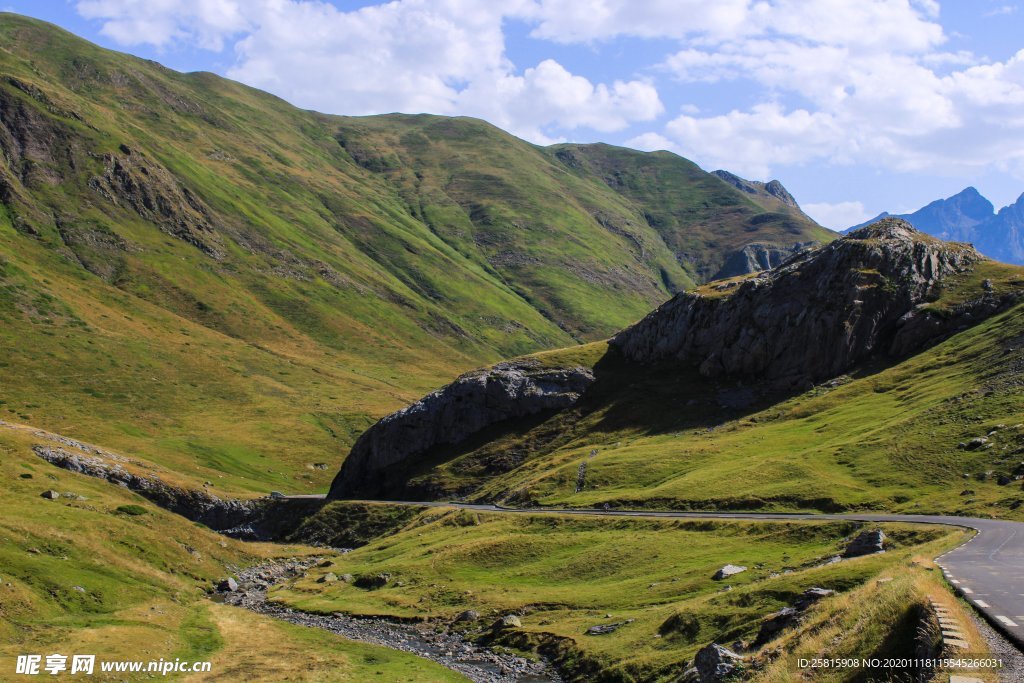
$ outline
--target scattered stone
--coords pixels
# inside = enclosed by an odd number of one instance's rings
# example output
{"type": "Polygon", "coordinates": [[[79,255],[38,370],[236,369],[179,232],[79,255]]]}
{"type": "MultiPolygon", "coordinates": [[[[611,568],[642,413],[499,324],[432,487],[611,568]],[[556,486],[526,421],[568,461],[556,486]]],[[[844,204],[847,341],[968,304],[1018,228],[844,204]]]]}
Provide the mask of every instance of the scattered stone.
{"type": "Polygon", "coordinates": [[[731,675],[743,663],[743,658],[734,652],[720,645],[714,643],[702,648],[697,654],[694,661],[700,683],[716,683],[731,675]]]}
{"type": "Polygon", "coordinates": [[[721,580],[728,577],[747,571],[747,567],[729,564],[727,564],[718,570],[713,577],[714,580],[721,580]]]}
{"type": "Polygon", "coordinates": [[[633,622],[633,618],[625,621],[621,622],[591,626],[584,632],[588,635],[602,635],[612,633],[626,625],[633,622]]]}
{"type": "Polygon", "coordinates": [[[322,576],[317,579],[317,583],[334,583],[338,581],[337,575],[332,572],[330,572],[322,576]]]}
{"type": "Polygon", "coordinates": [[[340,580],[346,583],[353,583],[355,579],[355,577],[351,574],[346,573],[346,574],[341,575],[340,580]]]}
{"type": "Polygon", "coordinates": [[[465,610],[455,617],[454,622],[459,623],[469,622],[471,623],[479,621],[481,615],[476,611],[471,609],[469,610],[465,610]]]}
{"type": "Polygon", "coordinates": [[[239,587],[237,582],[233,577],[228,577],[218,583],[217,589],[221,592],[233,592],[237,591],[239,587]]]}
{"type": "Polygon", "coordinates": [[[492,630],[496,631],[511,628],[521,628],[522,624],[520,618],[515,615],[504,615],[492,624],[492,630]]]}
{"type": "Polygon", "coordinates": [[[865,530],[857,535],[848,546],[843,554],[843,558],[850,558],[863,556],[882,552],[884,551],[885,535],[881,529],[865,530]]]}
{"type": "Polygon", "coordinates": [[[976,437],[957,445],[962,450],[976,450],[989,443],[989,439],[985,437],[976,437]]]}
{"type": "Polygon", "coordinates": [[[45,499],[52,500],[56,500],[60,498],[60,493],[55,490],[47,490],[40,495],[45,499]]]}
{"type": "Polygon", "coordinates": [[[81,586],[77,585],[76,585],[72,587],[72,590],[77,591],[75,592],[85,593],[87,592],[85,588],[81,586]]]}
{"type": "Polygon", "coordinates": [[[803,592],[799,598],[794,603],[794,607],[799,610],[804,610],[819,600],[829,596],[834,595],[835,591],[833,590],[817,587],[813,587],[803,592]]]}

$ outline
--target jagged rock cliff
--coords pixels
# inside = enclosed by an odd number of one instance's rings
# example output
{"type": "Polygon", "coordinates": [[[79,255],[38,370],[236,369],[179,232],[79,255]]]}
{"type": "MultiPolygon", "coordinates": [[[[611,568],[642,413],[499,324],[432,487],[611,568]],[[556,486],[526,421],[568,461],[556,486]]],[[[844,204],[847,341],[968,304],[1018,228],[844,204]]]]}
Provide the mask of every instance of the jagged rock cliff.
{"type": "MultiPolygon", "coordinates": [[[[853,232],[841,240],[797,256],[780,267],[743,281],[712,285],[699,292],[681,293],[633,326],[618,334],[610,343],[632,362],[676,361],[698,367],[703,376],[747,377],[765,380],[777,386],[798,387],[838,375],[857,362],[877,353],[903,354],[956,329],[963,322],[955,316],[937,317],[918,306],[936,298],[945,277],[968,270],[983,257],[968,245],[945,243],[919,232],[904,220],[889,218],[853,232]]],[[[993,311],[999,304],[981,290],[975,306],[993,311]]],[[[971,315],[969,309],[957,313],[971,315]]]]}
{"type": "Polygon", "coordinates": [[[544,368],[529,362],[509,362],[463,375],[450,384],[426,396],[415,403],[384,418],[371,427],[358,439],[333,482],[328,497],[342,498],[380,489],[376,480],[382,477],[387,468],[421,456],[437,446],[454,445],[491,425],[507,420],[572,406],[594,379],[591,371],[581,368],[544,368]]]}

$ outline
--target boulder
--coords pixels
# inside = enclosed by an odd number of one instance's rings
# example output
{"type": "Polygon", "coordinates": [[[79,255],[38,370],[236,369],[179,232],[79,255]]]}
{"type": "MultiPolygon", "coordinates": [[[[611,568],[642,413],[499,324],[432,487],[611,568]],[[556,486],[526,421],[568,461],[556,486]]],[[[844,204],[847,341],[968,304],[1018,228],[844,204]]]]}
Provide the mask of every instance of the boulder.
{"type": "Polygon", "coordinates": [[[377,589],[383,587],[391,581],[392,575],[386,572],[382,572],[374,575],[361,576],[354,578],[353,583],[356,587],[367,589],[377,589]]]}
{"type": "Polygon", "coordinates": [[[334,583],[338,581],[337,575],[332,572],[330,572],[322,576],[317,579],[317,583],[334,583]]]}
{"type": "Polygon", "coordinates": [[[45,499],[52,500],[56,500],[60,498],[60,493],[54,490],[47,490],[40,495],[45,499]]]}
{"type": "Polygon", "coordinates": [[[239,586],[236,580],[232,577],[228,577],[218,583],[217,590],[223,592],[234,592],[238,590],[239,586]]]}
{"type": "Polygon", "coordinates": [[[454,620],[457,623],[471,622],[476,622],[480,619],[480,615],[477,611],[470,609],[471,610],[466,610],[457,615],[454,620]]]}
{"type": "Polygon", "coordinates": [[[886,538],[884,532],[880,529],[863,531],[854,538],[847,547],[843,554],[843,558],[853,558],[877,553],[884,552],[884,545],[886,538]]]}
{"type": "Polygon", "coordinates": [[[492,624],[492,629],[496,631],[511,628],[521,628],[522,624],[520,618],[515,615],[504,615],[492,624]]]}
{"type": "Polygon", "coordinates": [[[734,575],[747,571],[747,567],[728,564],[718,570],[713,577],[714,580],[721,580],[734,575]]]}
{"type": "Polygon", "coordinates": [[[722,646],[714,643],[703,648],[697,653],[694,662],[701,683],[716,683],[733,674],[743,661],[741,656],[722,646]]]}
{"type": "Polygon", "coordinates": [[[958,446],[961,450],[976,450],[986,445],[989,441],[989,439],[985,437],[975,437],[965,442],[961,442],[958,446]]]}
{"type": "Polygon", "coordinates": [[[351,574],[346,573],[346,574],[341,575],[340,580],[346,583],[354,583],[355,577],[351,574]]]}

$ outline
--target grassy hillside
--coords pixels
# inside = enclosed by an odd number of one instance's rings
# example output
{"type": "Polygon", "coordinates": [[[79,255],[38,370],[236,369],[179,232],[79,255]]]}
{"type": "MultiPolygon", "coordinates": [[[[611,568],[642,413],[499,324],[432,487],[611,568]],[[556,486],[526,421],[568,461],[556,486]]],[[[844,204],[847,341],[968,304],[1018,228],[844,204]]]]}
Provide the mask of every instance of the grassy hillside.
{"type": "Polygon", "coordinates": [[[207,73],[180,74],[151,62],[98,48],[51,25],[6,13],[0,15],[0,334],[6,354],[0,361],[0,414],[137,453],[204,479],[221,478],[234,489],[323,489],[331,473],[312,466],[335,459],[371,421],[464,370],[508,356],[604,337],[695,281],[745,241],[829,239],[831,232],[765,211],[738,191],[679,157],[594,146],[537,148],[480,121],[429,116],[335,117],[299,110],[270,95],[207,73]]]}
{"type": "MultiPolygon", "coordinates": [[[[725,381],[713,381],[677,367],[640,368],[622,361],[602,343],[537,355],[546,365],[592,365],[599,380],[579,407],[542,421],[502,426],[407,473],[413,491],[442,489],[474,499],[530,502],[544,505],[644,507],[685,509],[844,510],[886,509],[914,513],[940,512],[1024,519],[1024,398],[1021,393],[1021,341],[1024,337],[1024,306],[1019,305],[900,363],[877,361],[799,395],[760,394],[752,387],[725,381]],[[523,463],[508,471],[495,470],[509,452],[523,463]],[[989,440],[976,450],[960,446],[977,436],[989,440]]],[[[973,272],[947,284],[942,297],[927,305],[937,312],[951,309],[990,279],[1000,291],[1024,285],[1020,268],[984,261],[973,272]]]]}
{"type": "MultiPolygon", "coordinates": [[[[96,654],[99,660],[166,660],[212,661],[212,673],[201,680],[320,681],[324,680],[455,681],[464,679],[432,663],[392,650],[350,642],[331,635],[299,628],[206,600],[204,591],[229,572],[226,567],[251,564],[268,557],[300,555],[315,552],[312,548],[245,543],[228,539],[156,507],[125,489],[52,467],[33,454],[31,446],[42,441],[29,431],[0,426],[0,476],[4,491],[0,505],[0,678],[12,680],[18,654],[96,654]],[[50,488],[62,494],[59,500],[46,500],[39,495],[50,488]],[[300,656],[304,666],[294,666],[300,656]]],[[[123,676],[123,680],[149,679],[149,675],[123,676]]]]}
{"type": "Polygon", "coordinates": [[[830,564],[822,563],[842,550],[844,540],[858,525],[811,523],[757,523],[510,515],[434,510],[422,514],[398,533],[347,554],[292,585],[272,591],[272,599],[307,610],[329,613],[336,611],[449,621],[468,608],[482,615],[478,623],[463,625],[469,633],[488,640],[490,625],[503,614],[519,614],[523,626],[496,637],[499,643],[526,649],[539,648],[556,658],[574,681],[677,681],[696,651],[708,643],[753,642],[764,617],[790,604],[805,590],[815,585],[839,592],[813,610],[811,634],[825,627],[843,631],[828,641],[800,643],[804,650],[863,656],[899,647],[914,630],[905,624],[928,597],[946,594],[946,589],[928,571],[924,560],[965,539],[963,530],[886,526],[893,545],[888,553],[830,564]],[[316,583],[317,572],[359,576],[392,575],[387,586],[371,589],[354,582],[316,583]],[[723,581],[712,580],[715,570],[727,563],[748,566],[749,570],[723,581]],[[621,623],[620,629],[605,635],[586,635],[589,627],[621,623]]]}

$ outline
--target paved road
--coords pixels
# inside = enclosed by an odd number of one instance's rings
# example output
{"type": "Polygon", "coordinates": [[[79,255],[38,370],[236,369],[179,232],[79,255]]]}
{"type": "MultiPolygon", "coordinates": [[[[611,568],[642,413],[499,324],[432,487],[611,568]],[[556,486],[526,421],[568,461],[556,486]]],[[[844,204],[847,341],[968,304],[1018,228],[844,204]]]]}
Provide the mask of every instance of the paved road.
{"type": "MultiPolygon", "coordinates": [[[[969,541],[935,560],[947,578],[965,598],[969,600],[985,618],[1002,632],[1020,649],[1024,652],[1024,523],[949,516],[904,515],[896,514],[802,514],[723,512],[663,512],[595,509],[519,509],[490,505],[447,502],[383,501],[354,501],[437,507],[450,507],[487,512],[526,514],[589,515],[625,517],[642,517],[761,520],[848,520],[853,521],[937,524],[969,528],[978,531],[969,541]]],[[[308,495],[287,497],[298,499],[322,498],[323,496],[308,495]]]]}

